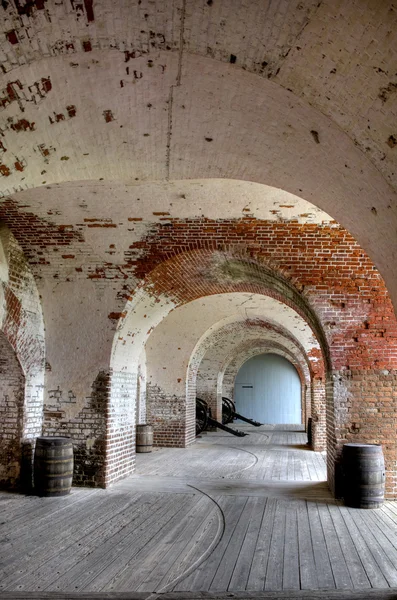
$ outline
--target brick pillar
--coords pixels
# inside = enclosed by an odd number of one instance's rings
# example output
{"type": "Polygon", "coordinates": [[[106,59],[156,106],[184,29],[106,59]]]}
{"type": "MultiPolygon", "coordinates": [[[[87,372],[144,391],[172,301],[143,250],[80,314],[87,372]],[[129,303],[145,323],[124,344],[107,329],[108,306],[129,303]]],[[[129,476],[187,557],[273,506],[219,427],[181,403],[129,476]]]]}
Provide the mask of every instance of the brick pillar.
{"type": "Polygon", "coordinates": [[[169,447],[184,447],[187,445],[186,438],[186,399],[175,394],[167,394],[160,386],[147,384],[147,421],[153,425],[154,433],[154,446],[169,447]]]}
{"type": "Polygon", "coordinates": [[[326,398],[325,383],[323,379],[315,377],[312,380],[311,392],[312,400],[311,412],[312,416],[312,430],[313,450],[318,452],[325,451],[327,447],[326,420],[326,398]]]}
{"type": "Polygon", "coordinates": [[[326,395],[326,426],[327,448],[327,481],[332,493],[338,498],[340,494],[339,481],[339,456],[340,454],[337,443],[336,430],[336,422],[334,394],[334,376],[331,374],[327,374],[325,389],[326,395]]]}
{"type": "Polygon", "coordinates": [[[4,334],[0,331],[0,412],[1,416],[0,425],[0,488],[14,488],[19,485],[21,472],[21,443],[24,418],[24,401],[25,379],[21,366],[13,349],[4,334]]]}
{"type": "Polygon", "coordinates": [[[386,480],[385,497],[390,498],[397,498],[397,470],[396,431],[397,411],[396,401],[397,393],[397,370],[389,369],[345,369],[334,372],[333,389],[333,400],[335,408],[335,431],[334,452],[330,460],[334,461],[336,495],[341,495],[341,483],[340,468],[338,478],[338,466],[341,462],[343,443],[352,442],[378,444],[382,445],[386,468],[386,480]]]}
{"type": "Polygon", "coordinates": [[[136,425],[136,412],[135,407],[137,387],[137,373],[116,372],[112,371],[104,382],[104,393],[108,395],[108,403],[106,423],[106,434],[105,441],[106,449],[105,472],[105,486],[133,473],[135,467],[136,425]]]}
{"type": "Polygon", "coordinates": [[[302,401],[302,423],[307,427],[308,418],[311,417],[311,405],[312,401],[311,392],[311,386],[309,386],[302,381],[301,387],[302,401]]]}

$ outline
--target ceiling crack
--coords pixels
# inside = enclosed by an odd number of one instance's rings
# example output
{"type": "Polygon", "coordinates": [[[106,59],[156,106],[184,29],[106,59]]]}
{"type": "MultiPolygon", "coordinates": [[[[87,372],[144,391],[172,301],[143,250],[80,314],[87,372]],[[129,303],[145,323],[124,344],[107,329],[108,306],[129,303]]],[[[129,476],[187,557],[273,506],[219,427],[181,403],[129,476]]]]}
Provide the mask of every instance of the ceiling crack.
{"type": "Polygon", "coordinates": [[[182,62],[184,46],[184,32],[186,9],[186,0],[182,0],[181,16],[180,21],[180,39],[179,43],[178,66],[176,79],[176,83],[170,87],[170,91],[168,101],[168,127],[167,132],[166,155],[166,180],[169,181],[170,177],[171,147],[173,119],[173,97],[174,87],[178,87],[181,85],[182,71],[182,62]]]}

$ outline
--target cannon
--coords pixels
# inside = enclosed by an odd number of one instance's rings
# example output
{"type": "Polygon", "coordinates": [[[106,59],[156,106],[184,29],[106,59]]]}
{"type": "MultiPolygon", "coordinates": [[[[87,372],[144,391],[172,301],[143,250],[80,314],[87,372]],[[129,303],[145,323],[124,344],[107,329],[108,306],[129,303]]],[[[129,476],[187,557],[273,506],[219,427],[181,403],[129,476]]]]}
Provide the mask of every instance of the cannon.
{"type": "Polygon", "coordinates": [[[209,426],[217,427],[229,433],[238,437],[243,437],[249,434],[235,429],[229,428],[224,424],[217,421],[212,418],[211,414],[211,410],[207,403],[203,400],[199,398],[196,398],[196,435],[198,435],[203,431],[209,426]]]}
{"type": "Polygon", "coordinates": [[[222,420],[223,424],[231,423],[235,419],[239,419],[248,423],[256,427],[262,426],[262,424],[254,420],[248,418],[236,412],[234,402],[230,399],[222,396],[222,420]]]}

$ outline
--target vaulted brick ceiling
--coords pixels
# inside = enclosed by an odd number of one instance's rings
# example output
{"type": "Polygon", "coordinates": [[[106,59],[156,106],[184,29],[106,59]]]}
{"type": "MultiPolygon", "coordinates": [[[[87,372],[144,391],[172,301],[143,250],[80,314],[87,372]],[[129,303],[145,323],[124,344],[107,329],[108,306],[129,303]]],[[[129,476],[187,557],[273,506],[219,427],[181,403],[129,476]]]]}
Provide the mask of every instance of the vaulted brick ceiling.
{"type": "MultiPolygon", "coordinates": [[[[397,141],[395,122],[397,116],[396,41],[397,9],[390,1],[370,2],[359,0],[344,2],[309,0],[279,0],[271,2],[228,0],[121,1],[107,0],[63,0],[59,2],[48,0],[17,0],[2,2],[3,39],[1,60],[3,70],[11,81],[15,79],[13,71],[26,64],[34,64],[48,57],[64,57],[63,62],[79,72],[80,53],[117,49],[127,66],[125,86],[140,79],[142,72],[135,62],[139,57],[159,75],[166,68],[156,61],[159,51],[177,55],[179,64],[173,85],[182,84],[184,58],[188,55],[197,55],[236,65],[235,69],[242,69],[277,83],[329,117],[343,129],[373,161],[389,181],[395,184],[395,164],[393,148],[397,141]]],[[[36,95],[43,96],[51,90],[44,72],[37,89],[23,90],[27,100],[36,95]]],[[[108,117],[119,106],[121,91],[113,89],[114,103],[108,107],[108,117]]],[[[93,57],[91,68],[97,78],[99,72],[104,70],[93,57]]],[[[89,95],[90,80],[89,76],[85,91],[89,95]]],[[[72,117],[64,110],[64,118],[72,117]]],[[[13,82],[17,95],[19,86],[13,82]]]]}
{"type": "MultiPolygon", "coordinates": [[[[51,224],[73,226],[67,233],[79,237],[79,223],[104,227],[84,233],[96,262],[118,253],[105,226],[111,210],[112,226],[127,219],[139,219],[148,208],[160,218],[172,215],[172,203],[185,217],[225,217],[227,201],[217,201],[221,190],[209,180],[246,180],[281,188],[318,206],[344,225],[365,248],[385,278],[395,302],[397,298],[396,223],[397,202],[395,193],[397,82],[394,66],[396,47],[396,10],[391,2],[278,1],[180,0],[174,2],[94,0],[12,0],[0,6],[3,33],[0,58],[2,66],[0,113],[1,140],[0,192],[14,203],[18,217],[33,214],[51,224]],[[208,180],[204,205],[191,195],[191,178],[208,180]],[[156,201],[152,201],[153,186],[157,186],[156,201]],[[104,183],[93,191],[93,181],[104,183]],[[69,181],[79,182],[71,190],[69,181]],[[103,248],[105,236],[110,248],[103,248]]],[[[243,208],[236,197],[227,202],[242,215],[253,214],[268,201],[257,196],[254,203],[245,189],[237,190],[248,198],[243,208]]],[[[307,210],[285,211],[275,218],[293,218],[307,210]]],[[[41,276],[48,277],[48,260],[34,261],[42,264],[41,276]]],[[[288,207],[288,196],[278,202],[288,207]]],[[[135,236],[140,222],[135,221],[135,236]]]]}
{"type": "MultiPolygon", "coordinates": [[[[190,314],[186,305],[210,296],[232,294],[237,305],[244,293],[270,296],[294,308],[310,325],[323,349],[329,349],[326,368],[334,373],[335,396],[342,407],[348,397],[352,412],[335,415],[338,427],[331,446],[350,432],[349,418],[368,423],[365,439],[371,440],[373,375],[388,395],[389,377],[395,377],[397,326],[388,291],[397,307],[397,195],[396,191],[397,121],[397,10],[390,0],[167,0],[3,0],[0,4],[0,66],[0,219],[14,232],[13,252],[5,252],[0,269],[1,287],[0,312],[6,333],[19,351],[29,353],[31,337],[38,347],[35,384],[43,397],[43,326],[46,350],[45,403],[51,407],[54,398],[73,397],[68,419],[83,412],[112,367],[114,372],[111,396],[116,416],[128,412],[144,350],[178,314],[190,314]],[[127,404],[119,406],[118,385],[128,387],[127,404]]],[[[180,410],[186,414],[186,364],[180,359],[178,382],[167,394],[180,393],[180,410]]],[[[166,372],[163,357],[170,366],[174,357],[168,349],[148,367],[166,372]]],[[[393,443],[386,437],[387,461],[395,460],[393,443]]],[[[125,420],[119,439],[125,434],[127,456],[131,437],[125,420]]],[[[308,353],[313,361],[321,355],[314,343],[308,353]]],[[[176,333],[187,339],[189,321],[176,333]]],[[[40,405],[28,405],[32,422],[40,405]]],[[[194,424],[194,403],[189,404],[190,425],[194,424]]],[[[132,466],[127,460],[119,472],[126,474],[132,466]]],[[[389,411],[379,411],[379,419],[389,419],[389,411]]],[[[198,310],[192,317],[198,321],[206,315],[198,310]]],[[[255,321],[270,316],[254,312],[255,321]]],[[[109,449],[107,463],[117,462],[109,449]]]]}

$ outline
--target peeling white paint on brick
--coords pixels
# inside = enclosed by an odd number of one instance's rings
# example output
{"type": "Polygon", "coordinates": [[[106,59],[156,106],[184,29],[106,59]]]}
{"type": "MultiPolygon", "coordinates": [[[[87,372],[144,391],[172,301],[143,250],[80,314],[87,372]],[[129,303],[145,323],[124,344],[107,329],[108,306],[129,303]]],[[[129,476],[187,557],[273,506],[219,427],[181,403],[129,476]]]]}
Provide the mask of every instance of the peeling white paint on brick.
{"type": "Polygon", "coordinates": [[[112,369],[119,371],[136,371],[141,353],[148,338],[151,332],[175,307],[175,303],[166,297],[156,297],[151,295],[149,291],[139,288],[134,294],[133,298],[128,302],[125,310],[126,316],[120,319],[113,343],[110,364],[112,369]]]}

